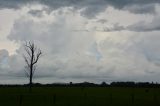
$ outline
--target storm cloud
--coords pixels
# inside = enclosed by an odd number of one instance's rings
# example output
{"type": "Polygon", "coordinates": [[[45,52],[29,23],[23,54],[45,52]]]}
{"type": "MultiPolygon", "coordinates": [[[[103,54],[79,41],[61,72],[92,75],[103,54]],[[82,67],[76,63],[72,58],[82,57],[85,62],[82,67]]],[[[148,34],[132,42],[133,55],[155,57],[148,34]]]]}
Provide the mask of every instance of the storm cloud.
{"type": "MultiPolygon", "coordinates": [[[[50,8],[48,9],[55,10],[60,8],[69,7],[73,7],[75,9],[83,9],[83,12],[82,10],[81,15],[85,16],[89,18],[91,18],[95,16],[95,15],[104,11],[107,7],[112,6],[116,9],[121,9],[129,11],[133,13],[154,13],[155,11],[155,4],[159,4],[160,2],[160,1],[156,0],[121,0],[123,1],[115,0],[2,0],[0,4],[0,8],[10,8],[17,9],[22,7],[26,5],[28,5],[41,4],[46,6],[50,8]]],[[[37,14],[36,12],[35,14],[37,14]]]]}
{"type": "Polygon", "coordinates": [[[0,2],[0,17],[2,17],[2,23],[0,23],[0,70],[0,83],[27,83],[27,78],[25,77],[24,70],[25,63],[22,55],[25,54],[23,45],[25,41],[34,41],[36,45],[42,49],[43,55],[38,64],[37,70],[34,77],[34,81],[44,83],[63,82],[67,82],[71,81],[76,82],[86,81],[97,82],[99,83],[103,81],[109,82],[114,81],[160,81],[159,77],[160,73],[160,52],[159,48],[160,46],[159,39],[160,29],[159,18],[160,14],[158,10],[160,9],[160,1],[156,0],[5,0],[0,2]]]}

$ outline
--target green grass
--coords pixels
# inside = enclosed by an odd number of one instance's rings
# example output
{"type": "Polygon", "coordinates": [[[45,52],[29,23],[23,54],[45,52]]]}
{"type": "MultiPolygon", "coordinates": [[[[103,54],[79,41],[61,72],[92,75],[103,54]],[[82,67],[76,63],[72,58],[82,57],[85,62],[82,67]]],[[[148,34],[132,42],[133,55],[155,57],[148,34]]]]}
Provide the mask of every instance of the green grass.
{"type": "Polygon", "coordinates": [[[0,106],[160,106],[160,88],[132,88],[112,87],[87,87],[83,89],[82,87],[35,87],[32,89],[32,93],[28,93],[28,88],[22,87],[3,87],[5,88],[0,88],[0,106]]]}

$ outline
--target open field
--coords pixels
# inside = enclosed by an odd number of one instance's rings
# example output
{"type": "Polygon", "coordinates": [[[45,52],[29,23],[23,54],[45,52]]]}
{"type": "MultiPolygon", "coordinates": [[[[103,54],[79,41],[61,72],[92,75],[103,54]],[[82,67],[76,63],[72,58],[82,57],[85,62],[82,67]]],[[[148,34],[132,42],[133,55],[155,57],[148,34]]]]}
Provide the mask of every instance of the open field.
{"type": "Polygon", "coordinates": [[[84,87],[86,88],[80,87],[34,87],[31,94],[28,92],[28,88],[22,87],[1,87],[0,90],[0,106],[159,106],[160,104],[160,88],[132,88],[112,87],[84,87]]]}

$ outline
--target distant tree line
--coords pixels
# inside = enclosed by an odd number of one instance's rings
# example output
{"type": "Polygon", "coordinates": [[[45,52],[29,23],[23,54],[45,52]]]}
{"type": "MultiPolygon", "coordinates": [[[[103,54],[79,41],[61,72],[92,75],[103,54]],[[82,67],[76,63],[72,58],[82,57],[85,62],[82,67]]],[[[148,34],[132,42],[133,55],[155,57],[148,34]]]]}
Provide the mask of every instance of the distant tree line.
{"type": "MultiPolygon", "coordinates": [[[[71,83],[56,83],[48,84],[34,83],[33,82],[32,87],[148,87],[152,88],[153,87],[160,87],[160,84],[159,83],[155,83],[151,82],[153,83],[147,82],[113,82],[109,84],[105,82],[103,82],[100,84],[91,83],[89,82],[75,83],[69,82],[71,83]]],[[[7,85],[3,84],[5,85],[0,85],[0,87],[27,87],[28,85],[29,84],[24,84],[20,85],[16,84],[17,85],[7,85]]]]}
{"type": "Polygon", "coordinates": [[[153,83],[147,82],[113,82],[109,85],[111,86],[115,87],[113,86],[118,87],[160,87],[160,84],[156,83],[151,82],[153,83]]]}

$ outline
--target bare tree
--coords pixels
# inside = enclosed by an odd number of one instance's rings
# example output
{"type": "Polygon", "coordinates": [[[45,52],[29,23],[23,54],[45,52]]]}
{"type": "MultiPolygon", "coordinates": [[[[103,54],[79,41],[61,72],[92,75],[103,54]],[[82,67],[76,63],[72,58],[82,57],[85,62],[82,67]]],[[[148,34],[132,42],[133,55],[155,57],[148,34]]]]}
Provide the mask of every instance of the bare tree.
{"type": "Polygon", "coordinates": [[[26,68],[25,73],[26,75],[29,79],[29,89],[31,92],[32,85],[32,81],[34,74],[35,71],[37,66],[37,63],[42,54],[42,52],[40,48],[36,48],[38,47],[33,43],[35,42],[26,42],[24,46],[24,47],[26,54],[23,55],[26,65],[25,68],[26,68]]]}

